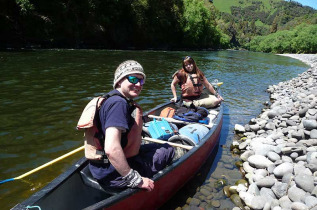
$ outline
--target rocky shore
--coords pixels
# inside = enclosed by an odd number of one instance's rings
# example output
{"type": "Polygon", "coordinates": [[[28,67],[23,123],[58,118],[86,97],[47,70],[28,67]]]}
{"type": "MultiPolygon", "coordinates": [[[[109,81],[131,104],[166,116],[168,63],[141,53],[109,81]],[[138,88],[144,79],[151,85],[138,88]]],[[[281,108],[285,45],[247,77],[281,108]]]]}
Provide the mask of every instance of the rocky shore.
{"type": "Polygon", "coordinates": [[[239,150],[241,161],[241,170],[245,175],[247,183],[229,187],[228,191],[239,196],[243,202],[242,206],[236,199],[230,198],[235,202],[239,203],[239,207],[234,208],[275,210],[284,209],[300,210],[307,209],[317,209],[317,117],[317,55],[305,54],[296,55],[292,54],[284,54],[280,56],[287,56],[298,59],[311,66],[307,71],[288,81],[282,82],[276,85],[269,86],[267,90],[270,93],[271,101],[268,105],[258,117],[251,120],[250,123],[244,126],[236,125],[235,129],[237,133],[242,133],[243,137],[238,141],[234,141],[232,146],[239,150]]]}

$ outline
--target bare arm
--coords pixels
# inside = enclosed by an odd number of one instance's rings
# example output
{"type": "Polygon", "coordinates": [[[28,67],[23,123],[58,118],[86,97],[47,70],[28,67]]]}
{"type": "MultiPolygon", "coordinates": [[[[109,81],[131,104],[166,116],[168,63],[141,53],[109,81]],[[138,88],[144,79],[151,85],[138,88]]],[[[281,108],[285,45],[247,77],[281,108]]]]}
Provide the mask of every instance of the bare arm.
{"type": "Polygon", "coordinates": [[[173,96],[174,97],[170,100],[174,102],[178,101],[177,100],[177,97],[176,86],[179,82],[178,78],[176,77],[178,76],[174,76],[173,80],[171,84],[171,88],[173,96]]]}
{"type": "MultiPolygon", "coordinates": [[[[106,155],[107,155],[109,160],[114,167],[121,176],[124,176],[128,175],[131,170],[131,169],[128,163],[123,150],[121,146],[121,131],[117,128],[114,127],[110,127],[106,129],[105,147],[104,145],[106,155]]],[[[142,178],[142,182],[138,185],[138,187],[150,191],[154,189],[154,181],[150,179],[145,177],[140,177],[142,178]]]]}
{"type": "Polygon", "coordinates": [[[204,77],[203,83],[206,88],[207,89],[208,89],[210,93],[214,94],[218,99],[222,101],[223,100],[224,100],[216,91],[213,87],[208,81],[206,77],[204,77]]]}
{"type": "Polygon", "coordinates": [[[126,176],[129,172],[131,169],[127,162],[125,155],[121,146],[121,132],[118,128],[112,127],[110,127],[106,129],[106,133],[105,144],[104,146],[106,155],[107,155],[109,160],[111,163],[116,169],[121,176],[126,176]]]}
{"type": "Polygon", "coordinates": [[[215,95],[217,95],[217,93],[213,87],[208,81],[206,77],[204,77],[203,82],[203,83],[207,90],[208,88],[209,92],[215,95]]]}

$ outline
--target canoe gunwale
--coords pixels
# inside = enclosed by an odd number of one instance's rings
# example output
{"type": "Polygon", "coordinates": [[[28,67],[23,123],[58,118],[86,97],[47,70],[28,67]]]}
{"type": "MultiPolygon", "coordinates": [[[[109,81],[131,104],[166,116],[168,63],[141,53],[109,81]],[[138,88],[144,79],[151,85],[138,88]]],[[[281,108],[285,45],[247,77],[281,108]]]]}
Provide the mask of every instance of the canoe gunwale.
{"type": "MultiPolygon", "coordinates": [[[[219,142],[220,135],[220,131],[222,126],[223,120],[223,105],[221,104],[219,108],[219,112],[217,116],[214,120],[214,125],[204,137],[201,141],[202,143],[195,146],[184,155],[170,165],[165,168],[155,175],[152,179],[156,182],[162,181],[165,176],[170,176],[172,171],[180,167],[188,161],[195,155],[198,150],[202,149],[204,145],[209,144],[209,147],[213,147],[208,152],[203,158],[205,160],[207,159],[214,149],[219,142]],[[210,141],[218,141],[211,144],[210,141]]],[[[38,202],[43,198],[47,196],[60,186],[75,174],[80,172],[88,163],[87,159],[83,157],[74,164],[67,170],[41,189],[26,200],[21,203],[16,205],[13,209],[24,209],[30,205],[34,205],[38,202]]],[[[122,201],[138,193],[142,193],[145,191],[141,189],[133,189],[129,188],[121,192],[106,199],[100,201],[85,208],[90,209],[96,209],[112,207],[114,205],[116,205],[122,201]]],[[[172,104],[172,102],[168,102],[159,105],[150,110],[143,115],[146,116],[154,112],[172,104]]],[[[197,171],[185,178],[187,181],[195,175],[197,171]]],[[[182,186],[178,186],[176,191],[173,190],[174,193],[184,185],[187,183],[182,183],[182,186]]],[[[199,164],[200,169],[204,162],[199,164]]]]}
{"type": "MultiPolygon", "coordinates": [[[[223,110],[223,106],[222,104],[219,108],[219,112],[214,122],[214,125],[204,137],[201,141],[203,143],[195,146],[190,150],[183,156],[178,160],[162,170],[158,173],[153,176],[152,181],[153,179],[155,183],[156,182],[168,175],[170,171],[174,170],[174,169],[183,164],[189,159],[200,149],[209,141],[212,136],[219,127],[220,123],[222,125],[223,110]]],[[[110,198],[101,201],[93,205],[86,208],[84,209],[94,209],[107,208],[123,200],[128,197],[141,191],[144,191],[141,189],[131,189],[129,188],[116,195],[115,195],[110,198]]],[[[147,115],[153,111],[161,108],[170,104],[172,103],[170,102],[160,105],[147,112],[145,115],[147,115]]],[[[214,148],[214,146],[212,149],[206,157],[206,160],[212,152],[214,148]]],[[[194,174],[188,179],[192,178],[195,174],[194,174]]],[[[201,163],[200,168],[204,163],[201,163]]],[[[218,140],[220,136],[220,133],[218,139],[215,140],[219,141],[218,140]]],[[[182,184],[185,185],[186,183],[182,184]]],[[[181,188],[182,186],[178,187],[181,188]]]]}

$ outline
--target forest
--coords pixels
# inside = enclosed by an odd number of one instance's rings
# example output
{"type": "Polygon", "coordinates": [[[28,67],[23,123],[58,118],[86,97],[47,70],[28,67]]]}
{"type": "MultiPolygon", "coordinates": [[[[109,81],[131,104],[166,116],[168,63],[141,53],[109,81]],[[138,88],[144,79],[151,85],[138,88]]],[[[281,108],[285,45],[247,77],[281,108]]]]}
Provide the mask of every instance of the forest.
{"type": "Polygon", "coordinates": [[[221,31],[229,36],[231,47],[238,49],[245,49],[253,51],[280,53],[317,53],[317,13],[315,9],[305,6],[293,1],[288,2],[276,0],[264,0],[260,1],[248,0],[226,0],[214,0],[214,4],[220,10],[216,20],[217,20],[217,24],[221,31]]]}
{"type": "Polygon", "coordinates": [[[215,21],[214,8],[209,2],[206,6],[205,1],[197,0],[163,0],[159,1],[147,0],[66,0],[54,0],[50,1],[28,0],[2,0],[0,6],[1,10],[0,15],[0,29],[1,36],[0,43],[2,48],[29,47],[52,48],[95,48],[118,49],[166,49],[170,50],[182,48],[185,49],[209,49],[228,48],[229,39],[225,40],[226,36],[218,29],[215,21]]]}
{"type": "Polygon", "coordinates": [[[0,5],[0,49],[40,48],[59,48],[129,49],[184,50],[245,49],[255,51],[281,53],[285,52],[298,53],[316,53],[317,38],[317,10],[292,1],[288,2],[281,0],[165,0],[158,1],[150,0],[55,0],[48,1],[30,0],[1,0],[0,5]]]}

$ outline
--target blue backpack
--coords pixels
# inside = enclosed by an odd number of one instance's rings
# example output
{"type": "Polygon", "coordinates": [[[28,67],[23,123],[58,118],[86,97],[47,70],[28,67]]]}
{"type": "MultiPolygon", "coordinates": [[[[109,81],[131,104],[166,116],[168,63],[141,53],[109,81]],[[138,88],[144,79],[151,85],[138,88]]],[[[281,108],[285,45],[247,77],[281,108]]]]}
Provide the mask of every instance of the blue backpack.
{"type": "Polygon", "coordinates": [[[194,108],[181,107],[177,109],[173,118],[179,120],[190,122],[198,122],[208,116],[208,111],[207,109],[202,107],[194,108]]]}

